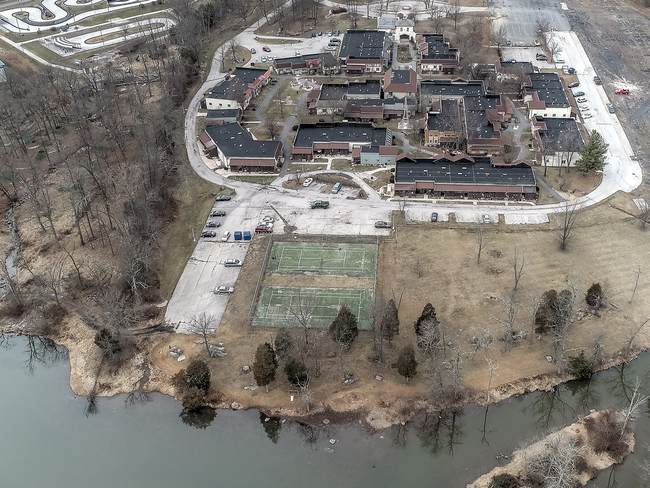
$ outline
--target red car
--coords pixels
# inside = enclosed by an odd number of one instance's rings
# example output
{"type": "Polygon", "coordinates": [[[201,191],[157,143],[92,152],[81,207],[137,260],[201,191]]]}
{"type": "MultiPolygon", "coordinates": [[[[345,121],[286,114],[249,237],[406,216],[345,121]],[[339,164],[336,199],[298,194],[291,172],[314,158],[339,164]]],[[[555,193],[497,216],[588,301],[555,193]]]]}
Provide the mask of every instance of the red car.
{"type": "Polygon", "coordinates": [[[616,94],[620,94],[629,95],[630,93],[631,92],[627,89],[621,89],[616,91],[616,94]]]}
{"type": "Polygon", "coordinates": [[[264,52],[271,52],[271,49],[267,46],[265,46],[262,48],[264,52]]]}

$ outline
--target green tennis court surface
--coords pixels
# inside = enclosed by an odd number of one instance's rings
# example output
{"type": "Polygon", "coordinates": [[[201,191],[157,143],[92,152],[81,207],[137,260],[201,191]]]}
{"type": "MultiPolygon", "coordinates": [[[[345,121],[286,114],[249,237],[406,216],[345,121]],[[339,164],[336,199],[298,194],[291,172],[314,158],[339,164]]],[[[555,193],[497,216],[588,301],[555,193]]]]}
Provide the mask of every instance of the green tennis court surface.
{"type": "Polygon", "coordinates": [[[310,327],[328,327],[336,316],[341,305],[347,304],[353,313],[357,317],[359,329],[366,330],[370,328],[369,315],[374,299],[372,289],[290,288],[279,288],[267,287],[262,290],[257,309],[252,325],[257,326],[280,327],[290,327],[298,325],[293,315],[310,316],[310,327]]]}
{"type": "Polygon", "coordinates": [[[375,244],[351,244],[347,243],[335,244],[308,243],[302,242],[276,242],[272,246],[267,272],[274,274],[299,274],[312,273],[320,275],[333,275],[353,277],[369,277],[374,278],[377,256],[377,249],[375,244]]]}

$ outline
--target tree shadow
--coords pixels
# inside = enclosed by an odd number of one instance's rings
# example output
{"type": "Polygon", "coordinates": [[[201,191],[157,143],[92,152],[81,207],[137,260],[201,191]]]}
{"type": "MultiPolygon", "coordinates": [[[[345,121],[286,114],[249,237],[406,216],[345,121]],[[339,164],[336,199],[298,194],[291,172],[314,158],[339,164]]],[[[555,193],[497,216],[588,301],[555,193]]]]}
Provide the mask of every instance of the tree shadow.
{"type": "Polygon", "coordinates": [[[183,409],[179,415],[183,423],[197,429],[205,429],[211,425],[217,415],[217,410],[206,406],[195,409],[183,409]]]}
{"type": "Polygon", "coordinates": [[[282,422],[280,418],[276,417],[268,417],[264,412],[260,412],[260,420],[267,436],[274,444],[277,444],[280,436],[280,432],[282,429],[282,422]]]}
{"type": "Polygon", "coordinates": [[[24,366],[29,375],[33,375],[37,365],[40,365],[48,368],[63,360],[67,360],[68,356],[67,348],[59,346],[52,340],[41,336],[27,336],[27,350],[24,352],[28,355],[24,362],[24,366]]]}

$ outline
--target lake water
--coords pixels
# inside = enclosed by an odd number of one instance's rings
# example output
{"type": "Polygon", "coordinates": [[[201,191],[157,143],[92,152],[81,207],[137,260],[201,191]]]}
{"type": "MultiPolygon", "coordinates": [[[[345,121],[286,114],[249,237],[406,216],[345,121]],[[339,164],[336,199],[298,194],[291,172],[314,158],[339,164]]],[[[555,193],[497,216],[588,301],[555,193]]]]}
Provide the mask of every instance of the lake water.
{"type": "MultiPolygon", "coordinates": [[[[0,410],[3,425],[0,461],[3,467],[0,486],[13,488],[138,487],[297,487],[397,487],[408,486],[461,487],[495,466],[498,453],[510,454],[520,443],[535,436],[544,436],[550,428],[571,423],[591,408],[623,407],[625,395],[637,376],[647,384],[650,358],[647,354],[627,366],[596,375],[590,383],[571,383],[550,393],[535,393],[511,399],[487,409],[469,405],[461,411],[419,416],[410,423],[370,435],[356,423],[313,429],[292,421],[268,420],[257,411],[218,411],[216,416],[181,417],[181,403],[157,393],[146,398],[124,395],[96,401],[97,411],[89,410],[86,399],[73,394],[69,387],[69,364],[65,351],[40,338],[14,337],[0,349],[0,410]]],[[[638,448],[614,473],[606,469],[590,487],[614,486],[611,482],[614,478],[620,487],[639,487],[638,461],[649,455],[643,446],[650,441],[650,416],[646,405],[634,425],[638,448]]]]}

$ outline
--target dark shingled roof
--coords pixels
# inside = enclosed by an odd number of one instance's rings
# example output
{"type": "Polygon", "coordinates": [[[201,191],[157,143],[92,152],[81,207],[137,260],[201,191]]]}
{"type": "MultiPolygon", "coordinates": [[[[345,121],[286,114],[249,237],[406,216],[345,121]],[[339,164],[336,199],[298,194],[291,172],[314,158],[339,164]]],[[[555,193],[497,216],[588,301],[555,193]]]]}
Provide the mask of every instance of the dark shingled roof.
{"type": "Polygon", "coordinates": [[[207,112],[206,119],[210,120],[211,119],[228,118],[233,117],[237,117],[239,113],[239,109],[223,109],[221,110],[210,110],[207,112]]]}
{"type": "Polygon", "coordinates": [[[339,58],[374,59],[380,59],[387,56],[387,50],[390,43],[390,39],[387,33],[383,31],[369,30],[349,30],[344,34],[339,53],[339,58]]]}
{"type": "Polygon", "coordinates": [[[548,118],[536,117],[536,121],[542,121],[546,124],[546,129],[539,129],[539,135],[544,143],[544,147],[550,151],[561,152],[577,152],[585,145],[576,121],[571,118],[548,118]]]}
{"type": "Polygon", "coordinates": [[[454,162],[443,157],[439,159],[416,159],[415,163],[407,159],[396,161],[395,183],[412,183],[416,181],[433,181],[437,183],[472,185],[492,185],[535,186],[536,182],[532,168],[526,164],[522,163],[515,165],[494,167],[490,157],[473,157],[474,162],[463,157],[454,162]]]}
{"type": "Polygon", "coordinates": [[[448,131],[462,127],[460,124],[460,113],[457,101],[454,100],[442,99],[442,109],[440,114],[429,114],[427,121],[427,127],[429,130],[448,131]]]}
{"type": "Polygon", "coordinates": [[[482,82],[480,81],[459,82],[455,83],[450,80],[434,80],[430,81],[423,81],[421,84],[421,92],[423,96],[454,96],[458,97],[465,96],[480,96],[484,94],[484,90],[482,82]]]}
{"type": "Polygon", "coordinates": [[[392,141],[387,141],[389,134],[392,139],[392,133],[385,128],[374,128],[372,124],[364,123],[354,124],[356,123],[339,122],[341,123],[330,123],[304,124],[300,125],[294,142],[294,147],[312,147],[315,142],[347,142],[370,143],[371,146],[390,145],[392,141]]]}
{"type": "Polygon", "coordinates": [[[427,52],[422,52],[422,60],[431,59],[456,59],[458,51],[458,49],[450,47],[449,43],[445,42],[443,34],[424,34],[423,36],[427,47],[421,50],[427,52]]]}
{"type": "Polygon", "coordinates": [[[349,86],[347,91],[348,95],[358,95],[381,94],[381,84],[379,80],[367,80],[364,82],[351,82],[349,86]]]}
{"type": "Polygon", "coordinates": [[[274,158],[278,149],[279,141],[257,141],[253,139],[249,132],[242,128],[239,123],[231,123],[223,125],[207,127],[206,132],[227,158],[274,158]]]}
{"type": "Polygon", "coordinates": [[[545,102],[547,107],[568,107],[569,103],[563,86],[558,75],[555,73],[531,73],[529,76],[531,81],[531,85],[529,88],[538,93],[539,100],[545,102]]]}

